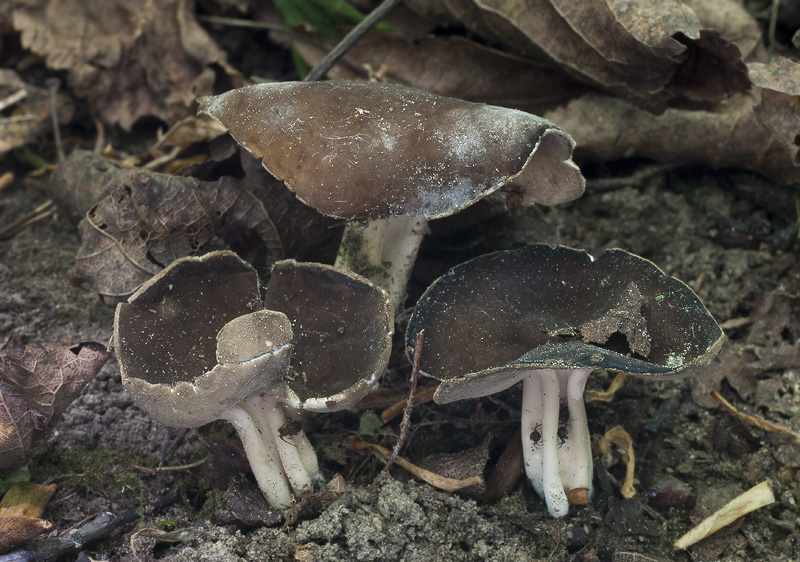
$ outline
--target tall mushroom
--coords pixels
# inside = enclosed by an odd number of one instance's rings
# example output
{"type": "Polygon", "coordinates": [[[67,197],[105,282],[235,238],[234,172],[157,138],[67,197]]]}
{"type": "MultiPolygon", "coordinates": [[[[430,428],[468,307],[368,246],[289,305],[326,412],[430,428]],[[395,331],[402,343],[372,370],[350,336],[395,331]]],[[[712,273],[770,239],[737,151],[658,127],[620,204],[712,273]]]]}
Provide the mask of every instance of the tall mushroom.
{"type": "Polygon", "coordinates": [[[439,96],[399,85],[332,81],[268,83],[253,85],[200,100],[200,111],[221,122],[243,147],[262,160],[264,167],[288,186],[305,203],[323,214],[349,220],[335,264],[363,275],[388,291],[396,311],[403,304],[408,278],[429,220],[450,215],[512,182],[522,203],[553,205],[575,199],[583,193],[584,179],[571,158],[575,141],[551,122],[525,112],[439,96]]]}
{"type": "Polygon", "coordinates": [[[522,439],[526,473],[536,491],[543,497],[552,516],[564,516],[568,511],[567,491],[583,492],[583,497],[591,496],[592,466],[588,427],[582,394],[589,372],[600,368],[659,378],[682,376],[709,363],[724,341],[722,331],[695,294],[683,282],[667,276],[651,262],[622,250],[607,250],[596,260],[583,251],[558,246],[532,245],[516,250],[488,254],[455,267],[430,286],[413,311],[407,334],[407,351],[413,360],[415,335],[425,330],[420,371],[442,381],[433,398],[439,403],[492,394],[522,381],[522,439]]]}
{"type": "Polygon", "coordinates": [[[213,252],[203,256],[178,259],[154,277],[115,310],[114,344],[125,387],[139,407],[166,426],[195,428],[220,418],[229,421],[238,432],[259,485],[270,506],[287,507],[293,498],[310,492],[319,471],[315,451],[302,429],[293,423],[296,410],[333,411],[348,407],[364,395],[387,365],[391,346],[391,309],[385,292],[357,275],[320,264],[302,264],[289,260],[276,263],[267,291],[270,309],[263,309],[255,271],[232,252],[213,252]]]}

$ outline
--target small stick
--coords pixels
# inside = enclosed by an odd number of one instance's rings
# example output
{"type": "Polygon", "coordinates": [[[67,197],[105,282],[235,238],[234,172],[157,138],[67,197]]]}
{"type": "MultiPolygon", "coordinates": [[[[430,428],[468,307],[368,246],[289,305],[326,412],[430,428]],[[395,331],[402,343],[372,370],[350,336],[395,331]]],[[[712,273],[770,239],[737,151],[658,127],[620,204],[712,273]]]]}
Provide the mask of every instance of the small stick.
{"type": "Polygon", "coordinates": [[[206,462],[211,456],[207,456],[202,459],[185,465],[175,466],[161,466],[153,468],[139,466],[133,464],[130,468],[137,471],[148,474],[153,474],[165,472],[172,472],[192,469],[200,466],[206,462]]]}
{"type": "MultiPolygon", "coordinates": [[[[392,419],[404,412],[406,406],[408,402],[408,397],[387,407],[381,414],[381,418],[384,423],[388,422],[392,419]]],[[[435,392],[439,385],[438,382],[423,388],[416,392],[415,398],[413,403],[413,407],[432,401],[435,392]]]]}
{"type": "Polygon", "coordinates": [[[180,146],[174,146],[170,152],[152,160],[140,167],[150,170],[155,169],[176,159],[181,150],[180,146]]]}
{"type": "Polygon", "coordinates": [[[199,15],[195,17],[199,21],[213,24],[244,28],[267,30],[284,34],[293,34],[293,32],[280,24],[256,21],[238,18],[232,18],[207,15],[199,15]]]}
{"type": "Polygon", "coordinates": [[[586,181],[586,187],[587,191],[605,192],[628,187],[636,187],[642,184],[651,177],[680,168],[679,164],[653,164],[643,166],[628,176],[590,179],[586,181]]]}
{"type": "Polygon", "coordinates": [[[60,87],[60,79],[53,77],[47,79],[45,83],[49,92],[51,109],[51,114],[54,136],[59,162],[63,161],[65,157],[61,140],[60,129],[60,125],[58,119],[57,95],[60,87]]]}
{"type": "MultiPolygon", "coordinates": [[[[461,480],[445,477],[417,466],[401,457],[397,457],[396,461],[398,465],[402,467],[421,480],[437,488],[447,492],[453,492],[467,487],[481,484],[484,482],[482,477],[476,476],[461,480]]],[[[351,441],[346,446],[352,450],[369,450],[375,455],[385,459],[390,457],[392,453],[387,449],[376,444],[359,441],[351,441]]]]}
{"type": "Polygon", "coordinates": [[[750,512],[775,502],[775,499],[770,481],[767,480],[753,487],[735,498],[723,507],[705,519],[675,542],[673,546],[675,550],[683,550],[714,533],[750,512]]]}
{"type": "Polygon", "coordinates": [[[9,107],[26,98],[29,92],[23,88],[14,93],[0,100],[0,111],[4,110],[9,107]]]}
{"type": "Polygon", "coordinates": [[[752,415],[741,412],[732,405],[715,390],[711,390],[711,394],[723,407],[727,411],[737,417],[762,429],[769,431],[773,431],[790,435],[796,442],[800,443],[800,436],[789,429],[752,415]]]}
{"type": "Polygon", "coordinates": [[[103,124],[101,120],[92,112],[91,117],[97,133],[93,150],[94,154],[102,154],[105,146],[105,129],[103,124]]]}
{"type": "Polygon", "coordinates": [[[769,48],[774,49],[776,48],[777,44],[775,37],[775,33],[777,25],[778,16],[781,0],[772,0],[770,12],[770,17],[768,27],[768,44],[769,48]]]}
{"type": "Polygon", "coordinates": [[[345,36],[340,43],[335,46],[309,73],[304,80],[309,82],[321,79],[356,42],[392,9],[398,4],[400,0],[385,0],[368,15],[345,36]]]}
{"type": "Polygon", "coordinates": [[[10,238],[31,224],[48,216],[54,213],[56,209],[52,200],[48,200],[35,209],[20,217],[11,223],[0,228],[0,240],[10,238]]]}
{"type": "Polygon", "coordinates": [[[400,435],[387,462],[383,468],[381,474],[387,472],[397,459],[400,451],[407,437],[414,400],[420,367],[424,336],[424,329],[416,334],[414,349],[414,359],[409,383],[410,387],[409,394],[403,414],[400,429],[400,435]]]}

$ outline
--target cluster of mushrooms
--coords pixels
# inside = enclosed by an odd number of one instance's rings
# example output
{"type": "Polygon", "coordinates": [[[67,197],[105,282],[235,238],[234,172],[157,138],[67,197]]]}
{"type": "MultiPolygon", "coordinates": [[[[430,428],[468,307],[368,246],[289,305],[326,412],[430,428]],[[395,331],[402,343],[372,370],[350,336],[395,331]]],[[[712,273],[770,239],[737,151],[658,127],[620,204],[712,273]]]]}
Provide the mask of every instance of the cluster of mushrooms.
{"type": "MultiPolygon", "coordinates": [[[[453,214],[486,196],[512,197],[516,203],[553,205],[579,197],[585,181],[571,158],[575,142],[554,124],[525,112],[442,97],[401,86],[331,81],[257,84],[201,100],[201,111],[222,123],[237,141],[304,202],[322,213],[348,221],[335,265],[278,261],[264,290],[254,270],[230,251],[177,260],[138,290],[116,310],[114,341],[125,388],[144,411],[167,426],[196,427],[220,418],[229,421],[238,432],[261,491],[271,506],[284,507],[313,490],[321,479],[316,455],[298,420],[300,411],[329,412],[351,407],[375,385],[389,362],[395,315],[403,307],[408,279],[429,220],[453,214]]],[[[438,404],[487,395],[523,382],[522,435],[526,474],[553,516],[565,516],[572,498],[588,501],[592,491],[592,454],[583,398],[585,379],[596,368],[661,378],[681,376],[708,363],[722,344],[722,331],[690,288],[644,259],[621,250],[608,250],[596,260],[581,250],[533,244],[516,250],[489,254],[457,266],[431,285],[414,309],[406,333],[407,354],[414,359],[416,334],[424,332],[421,373],[442,381],[434,398],[438,404]]]]}

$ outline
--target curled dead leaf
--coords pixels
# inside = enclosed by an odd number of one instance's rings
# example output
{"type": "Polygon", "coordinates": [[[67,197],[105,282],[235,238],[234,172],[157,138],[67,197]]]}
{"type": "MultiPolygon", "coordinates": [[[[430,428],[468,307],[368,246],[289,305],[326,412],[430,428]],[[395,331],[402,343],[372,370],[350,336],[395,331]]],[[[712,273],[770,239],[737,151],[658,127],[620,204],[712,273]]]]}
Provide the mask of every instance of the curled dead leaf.
{"type": "MultiPolygon", "coordinates": [[[[343,80],[374,80],[407,85],[441,95],[518,109],[538,114],[577,95],[583,88],[561,71],[541,66],[517,56],[487,47],[458,36],[444,38],[429,36],[415,43],[397,35],[374,32],[363,36],[328,74],[333,78],[343,80]]],[[[293,43],[306,61],[313,65],[322,60],[326,53],[319,46],[317,42],[303,41],[302,36],[293,43]]]]}
{"type": "Polygon", "coordinates": [[[155,116],[170,124],[192,113],[191,108],[196,96],[211,93],[217,79],[231,82],[241,86],[241,76],[228,64],[225,54],[195,20],[191,3],[187,0],[167,0],[159,2],[129,2],[121,0],[14,0],[13,25],[20,32],[23,46],[44,57],[51,69],[69,71],[69,86],[76,95],[86,99],[103,121],[129,129],[140,117],[155,116]]]}
{"type": "Polygon", "coordinates": [[[47,521],[33,517],[19,516],[0,518],[0,554],[6,553],[24,544],[30,540],[35,538],[51,529],[52,525],[47,521]]]}
{"type": "MultiPolygon", "coordinates": [[[[565,0],[441,0],[437,9],[425,8],[425,12],[456,21],[489,41],[504,43],[511,50],[535,59],[553,61],[572,77],[587,84],[599,87],[638,106],[659,113],[675,102],[716,102],[748,89],[750,85],[741,53],[734,40],[742,41],[750,53],[761,39],[757,23],[743,10],[725,10],[725,16],[710,15],[704,0],[694,0],[706,21],[701,20],[690,3],[675,0],[631,2],[600,0],[577,2],[565,0]],[[715,25],[733,27],[733,33],[715,25]]],[[[420,2],[412,2],[412,7],[420,8],[420,2]]]]}
{"type": "Polygon", "coordinates": [[[87,383],[100,369],[108,357],[108,352],[102,344],[88,341],[69,348],[62,346],[27,346],[22,350],[0,350],[0,427],[0,469],[19,467],[27,463],[34,451],[44,443],[60,416],[87,383]]]}
{"type": "Polygon", "coordinates": [[[208,182],[189,177],[150,172],[142,169],[130,168],[88,152],[76,152],[59,167],[51,186],[52,195],[65,205],[82,209],[96,196],[105,195],[100,202],[89,208],[79,226],[82,243],[69,276],[74,283],[87,282],[111,305],[124,300],[149,278],[178,258],[202,253],[215,235],[229,244],[235,244],[252,235],[268,250],[267,262],[272,263],[284,255],[279,237],[262,201],[238,182],[228,177],[208,182]]]}
{"type": "Polygon", "coordinates": [[[654,115],[620,99],[594,94],[585,95],[556,110],[546,113],[545,117],[571,133],[577,144],[576,153],[579,158],[607,161],[636,156],[674,164],[700,163],[716,168],[732,167],[749,169],[780,183],[800,182],[800,169],[794,165],[797,151],[794,135],[800,132],[800,115],[792,111],[783,113],[787,120],[781,124],[784,131],[795,131],[791,136],[765,126],[759,114],[762,91],[757,89],[748,94],[741,94],[712,110],[700,111],[669,109],[660,115],[654,115]]]}

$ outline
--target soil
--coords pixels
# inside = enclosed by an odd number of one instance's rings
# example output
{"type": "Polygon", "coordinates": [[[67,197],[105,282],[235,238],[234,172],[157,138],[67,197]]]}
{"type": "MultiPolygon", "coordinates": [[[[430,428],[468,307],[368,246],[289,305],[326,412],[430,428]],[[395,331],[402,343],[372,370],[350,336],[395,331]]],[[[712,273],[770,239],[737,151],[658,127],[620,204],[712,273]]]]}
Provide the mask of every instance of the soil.
{"type": "MultiPolygon", "coordinates": [[[[800,449],[790,435],[749,425],[722,409],[708,392],[715,388],[737,408],[800,432],[800,373],[798,364],[800,269],[793,193],[748,174],[683,168],[658,175],[634,187],[589,190],[579,201],[558,207],[495,213],[487,206],[476,211],[468,224],[453,218],[434,223],[415,270],[411,299],[451,265],[485,252],[536,242],[559,243],[596,253],[618,246],[643,256],[693,287],[726,330],[727,342],[718,359],[690,380],[648,381],[630,377],[611,402],[588,404],[589,427],[594,439],[619,424],[631,435],[636,453],[637,498],[622,501],[618,486],[596,480],[596,492],[589,505],[573,507],[565,518],[554,519],[522,478],[508,495],[494,501],[439,490],[418,481],[397,465],[374,484],[384,462],[346,449],[345,442],[357,432],[363,409],[304,419],[327,479],[342,474],[347,491],[322,495],[281,519],[280,514],[243,515],[241,500],[254,490],[248,479],[229,478],[235,471],[235,436],[223,423],[187,432],[166,429],[140,411],[122,389],[118,366],[113,356],[64,415],[51,439],[30,464],[32,480],[59,484],[45,515],[60,532],[108,510],[116,515],[134,509],[144,517],[85,547],[85,553],[95,560],[230,561],[279,560],[325,561],[620,560],[800,560],[800,449]],[[673,542],[723,501],[766,479],[772,483],[777,501],[688,551],[673,551],[673,542]],[[176,491],[173,504],[155,513],[147,506],[176,491]],[[181,469],[152,471],[161,461],[164,467],[196,466],[181,469]]],[[[108,343],[114,313],[93,293],[69,284],[66,277],[80,243],[76,228],[69,220],[47,218],[0,242],[0,338],[8,349],[26,344],[69,344],[90,340],[108,343]]],[[[415,408],[404,457],[417,464],[434,453],[455,453],[480,445],[491,434],[489,471],[514,431],[519,409],[520,390],[512,389],[494,397],[442,406],[428,404],[415,408]]],[[[0,196],[4,223],[44,202],[43,196],[16,184],[0,196]]],[[[404,390],[410,367],[398,352],[382,385],[404,390]]],[[[400,430],[397,417],[370,438],[391,448],[400,430]]],[[[612,378],[602,371],[590,377],[589,388],[603,390],[612,378]]],[[[608,469],[613,482],[625,475],[620,460],[608,469]]]]}

